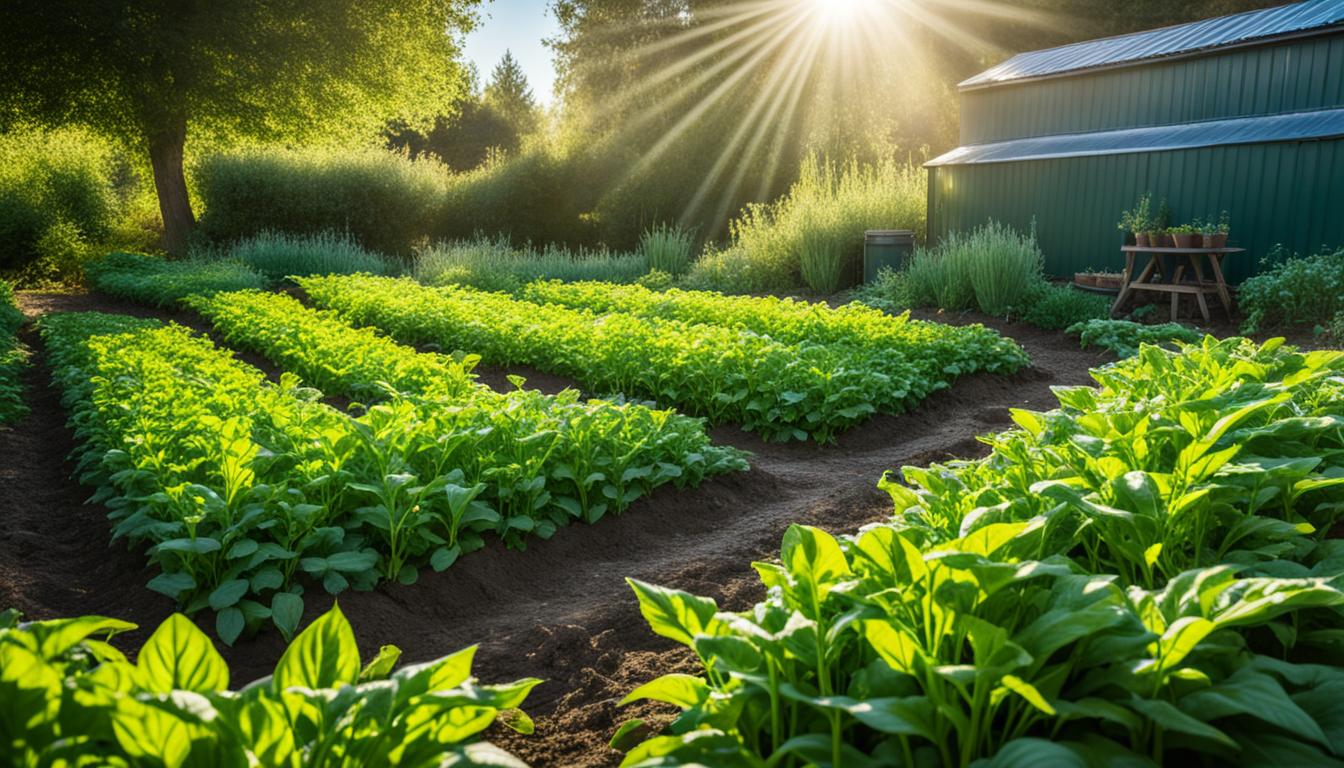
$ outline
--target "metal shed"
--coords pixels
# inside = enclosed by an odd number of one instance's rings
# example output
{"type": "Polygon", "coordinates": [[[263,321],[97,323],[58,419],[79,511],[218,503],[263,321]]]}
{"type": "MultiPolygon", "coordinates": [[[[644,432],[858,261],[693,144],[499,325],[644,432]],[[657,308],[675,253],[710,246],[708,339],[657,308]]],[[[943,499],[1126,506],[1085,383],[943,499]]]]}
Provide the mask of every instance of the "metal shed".
{"type": "Polygon", "coordinates": [[[1052,275],[1120,265],[1118,217],[1146,191],[1169,201],[1175,224],[1230,213],[1233,243],[1249,250],[1248,258],[1229,264],[1230,279],[1244,278],[1276,243],[1303,253],[1327,244],[1344,246],[1344,0],[1312,1],[1021,54],[961,83],[961,146],[929,162],[929,237],[974,227],[992,218],[1024,229],[1034,223],[1052,275]]]}

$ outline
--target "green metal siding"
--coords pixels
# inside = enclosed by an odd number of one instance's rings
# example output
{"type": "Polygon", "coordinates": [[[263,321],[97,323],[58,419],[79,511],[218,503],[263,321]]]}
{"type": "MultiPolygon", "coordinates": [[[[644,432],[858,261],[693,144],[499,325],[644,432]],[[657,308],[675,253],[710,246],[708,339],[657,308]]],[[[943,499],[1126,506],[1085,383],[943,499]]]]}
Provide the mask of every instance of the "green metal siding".
{"type": "Polygon", "coordinates": [[[1224,146],[1185,150],[929,168],[929,240],[935,240],[950,231],[971,229],[992,218],[1024,229],[1034,222],[1050,275],[1065,276],[1090,268],[1118,268],[1124,263],[1119,250],[1123,237],[1115,225],[1121,212],[1146,191],[1169,201],[1175,224],[1214,216],[1227,209],[1231,222],[1231,244],[1249,249],[1246,254],[1229,258],[1228,279],[1236,282],[1253,273],[1256,264],[1277,242],[1304,254],[1325,244],[1344,245],[1344,140],[1224,146]]]}
{"type": "Polygon", "coordinates": [[[1262,46],[1239,48],[1212,55],[1152,63],[1055,78],[963,91],[961,110],[961,145],[1040,135],[1116,129],[1344,106],[1344,34],[1334,34],[1262,46]]]}

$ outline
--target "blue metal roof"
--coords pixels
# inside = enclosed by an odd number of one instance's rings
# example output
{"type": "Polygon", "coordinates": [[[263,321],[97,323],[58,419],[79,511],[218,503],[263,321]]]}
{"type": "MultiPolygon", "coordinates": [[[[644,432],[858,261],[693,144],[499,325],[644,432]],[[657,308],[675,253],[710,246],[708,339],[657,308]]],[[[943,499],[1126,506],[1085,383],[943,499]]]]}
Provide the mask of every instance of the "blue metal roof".
{"type": "Polygon", "coordinates": [[[1344,23],[1344,0],[1309,0],[1300,3],[1221,17],[1115,37],[1083,42],[1020,54],[961,83],[960,88],[967,89],[1086,70],[1131,64],[1153,59],[1194,53],[1221,47],[1248,43],[1329,28],[1344,23]]]}
{"type": "Polygon", "coordinates": [[[1051,135],[959,147],[928,162],[926,166],[981,164],[1100,155],[1164,151],[1226,145],[1312,140],[1344,137],[1344,108],[1332,109],[1097,132],[1051,135]]]}

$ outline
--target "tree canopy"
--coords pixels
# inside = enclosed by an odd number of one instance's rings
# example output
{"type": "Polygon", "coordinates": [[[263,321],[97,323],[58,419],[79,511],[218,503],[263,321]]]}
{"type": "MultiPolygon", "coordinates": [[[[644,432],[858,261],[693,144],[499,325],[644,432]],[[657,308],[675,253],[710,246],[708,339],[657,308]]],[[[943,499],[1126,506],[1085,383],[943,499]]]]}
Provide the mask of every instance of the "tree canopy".
{"type": "Polygon", "coordinates": [[[6,0],[0,43],[0,124],[82,124],[150,153],[169,252],[181,252],[194,220],[182,175],[182,154],[187,135],[229,141],[245,139],[304,141],[320,136],[374,136],[390,116],[425,123],[450,110],[464,89],[459,37],[475,23],[474,0],[231,0],[222,4],[173,0],[6,0]]]}

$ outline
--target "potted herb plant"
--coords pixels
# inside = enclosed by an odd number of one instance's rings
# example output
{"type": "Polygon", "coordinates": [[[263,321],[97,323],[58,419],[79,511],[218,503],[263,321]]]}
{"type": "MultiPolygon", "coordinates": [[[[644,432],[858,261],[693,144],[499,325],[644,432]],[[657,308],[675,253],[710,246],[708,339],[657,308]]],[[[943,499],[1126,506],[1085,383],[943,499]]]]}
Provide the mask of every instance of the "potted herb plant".
{"type": "Polygon", "coordinates": [[[1152,230],[1150,234],[1150,244],[1155,247],[1166,247],[1172,244],[1168,228],[1171,218],[1171,209],[1165,197],[1158,208],[1155,216],[1152,221],[1152,230]]]}
{"type": "Polygon", "coordinates": [[[1208,248],[1220,249],[1226,247],[1230,225],[1229,215],[1227,211],[1223,211],[1216,225],[1211,222],[1205,227],[1203,234],[1203,247],[1208,248]]]}
{"type": "Polygon", "coordinates": [[[1170,232],[1174,240],[1175,247],[1180,248],[1196,248],[1202,246],[1202,233],[1193,224],[1185,224],[1171,228],[1170,232]]]}
{"type": "Polygon", "coordinates": [[[1128,235],[1132,235],[1135,245],[1142,247],[1150,246],[1149,231],[1151,215],[1151,193],[1144,193],[1134,208],[1122,212],[1118,228],[1128,235]]]}

